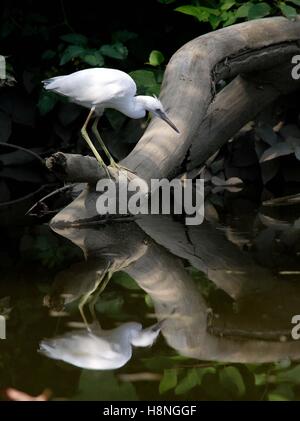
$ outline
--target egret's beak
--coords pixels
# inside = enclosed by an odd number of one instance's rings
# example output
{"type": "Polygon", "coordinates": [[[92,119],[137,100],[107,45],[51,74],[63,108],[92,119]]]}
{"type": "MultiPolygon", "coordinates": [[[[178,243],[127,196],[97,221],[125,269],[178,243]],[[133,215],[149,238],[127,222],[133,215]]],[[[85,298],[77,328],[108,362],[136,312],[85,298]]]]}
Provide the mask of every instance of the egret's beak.
{"type": "Polygon", "coordinates": [[[160,331],[166,319],[162,319],[162,320],[149,327],[148,329],[154,332],[160,331]]]}
{"type": "Polygon", "coordinates": [[[173,122],[169,119],[165,112],[164,112],[160,110],[155,112],[156,115],[163,120],[178,133],[180,133],[180,132],[173,122]]]}

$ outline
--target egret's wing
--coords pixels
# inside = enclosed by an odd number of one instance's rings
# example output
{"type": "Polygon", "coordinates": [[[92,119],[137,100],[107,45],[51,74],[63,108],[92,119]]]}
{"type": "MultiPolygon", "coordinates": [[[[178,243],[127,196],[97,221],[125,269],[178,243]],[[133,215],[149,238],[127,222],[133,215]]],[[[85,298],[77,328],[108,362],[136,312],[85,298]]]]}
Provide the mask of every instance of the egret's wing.
{"type": "Polygon", "coordinates": [[[103,338],[86,332],[82,333],[70,332],[62,336],[47,340],[43,340],[40,345],[40,349],[42,353],[53,359],[61,360],[72,364],[79,367],[95,369],[107,369],[117,367],[124,363],[130,358],[131,346],[129,350],[129,344],[123,348],[121,344],[117,344],[109,341],[109,338],[103,338]]]}
{"type": "Polygon", "coordinates": [[[60,76],[44,81],[43,81],[45,89],[53,91],[68,97],[75,102],[93,105],[104,105],[109,104],[113,101],[130,96],[134,96],[136,93],[136,85],[132,78],[124,72],[115,69],[96,68],[79,71],[66,76],[60,76]]]}

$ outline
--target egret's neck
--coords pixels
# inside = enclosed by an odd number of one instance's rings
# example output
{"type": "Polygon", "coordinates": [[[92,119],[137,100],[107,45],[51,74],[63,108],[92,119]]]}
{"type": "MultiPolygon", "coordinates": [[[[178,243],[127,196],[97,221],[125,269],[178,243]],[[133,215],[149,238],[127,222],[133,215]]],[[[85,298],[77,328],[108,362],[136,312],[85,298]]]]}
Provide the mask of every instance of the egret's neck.
{"type": "Polygon", "coordinates": [[[147,98],[150,98],[146,96],[136,96],[132,98],[131,98],[125,102],[118,104],[118,110],[129,117],[135,119],[137,119],[145,117],[146,113],[146,112],[149,108],[148,107],[147,98]]]}

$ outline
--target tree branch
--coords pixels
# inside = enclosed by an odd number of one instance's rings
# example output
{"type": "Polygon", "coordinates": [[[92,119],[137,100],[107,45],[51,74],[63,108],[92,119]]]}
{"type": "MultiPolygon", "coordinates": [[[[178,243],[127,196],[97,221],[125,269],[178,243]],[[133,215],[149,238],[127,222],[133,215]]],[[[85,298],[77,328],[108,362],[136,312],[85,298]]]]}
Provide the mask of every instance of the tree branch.
{"type": "Polygon", "coordinates": [[[279,96],[300,88],[300,80],[293,80],[291,76],[291,64],[290,62],[279,67],[262,73],[253,73],[242,76],[238,76],[219,93],[211,104],[197,134],[193,140],[190,151],[190,160],[187,166],[189,170],[201,165],[247,123],[269,104],[273,102],[279,96]]]}

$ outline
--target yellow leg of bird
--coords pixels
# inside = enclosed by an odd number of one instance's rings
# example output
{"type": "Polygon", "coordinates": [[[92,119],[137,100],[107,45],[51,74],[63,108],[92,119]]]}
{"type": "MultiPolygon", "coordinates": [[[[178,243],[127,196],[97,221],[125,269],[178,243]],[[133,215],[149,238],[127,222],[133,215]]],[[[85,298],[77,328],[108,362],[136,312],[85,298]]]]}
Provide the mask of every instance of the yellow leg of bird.
{"type": "MultiPolygon", "coordinates": [[[[97,128],[100,117],[96,117],[96,118],[92,126],[92,130],[97,140],[98,141],[109,160],[110,161],[110,165],[120,171],[122,170],[131,173],[133,173],[133,171],[116,163],[114,159],[110,153],[101,137],[101,136],[97,128]]],[[[129,175],[128,178],[130,179],[129,175]]]]}
{"type": "Polygon", "coordinates": [[[92,151],[95,157],[101,166],[103,167],[107,174],[110,179],[110,174],[107,168],[107,167],[92,142],[88,135],[87,130],[87,126],[95,110],[95,107],[93,107],[90,111],[86,120],[82,128],[81,129],[81,133],[83,137],[86,141],[88,145],[92,151]]]}
{"type": "Polygon", "coordinates": [[[84,306],[88,300],[91,294],[90,292],[89,292],[82,297],[78,306],[80,313],[85,325],[86,325],[87,330],[90,331],[90,328],[87,320],[84,313],[84,306]]]}
{"type": "Polygon", "coordinates": [[[101,294],[105,289],[108,283],[112,276],[113,272],[113,271],[108,269],[112,266],[109,262],[108,264],[102,275],[99,280],[96,284],[96,286],[94,290],[95,293],[92,298],[89,304],[89,309],[92,316],[93,320],[97,320],[97,318],[95,310],[95,306],[98,299],[101,294]]]}
{"type": "MultiPolygon", "coordinates": [[[[86,326],[88,331],[92,330],[90,328],[84,312],[84,307],[87,302],[92,295],[98,288],[101,283],[105,279],[105,281],[103,287],[101,286],[99,294],[97,295],[97,299],[100,294],[105,288],[108,282],[111,277],[113,272],[110,272],[109,269],[111,267],[111,263],[108,263],[106,267],[99,278],[95,283],[95,285],[93,289],[92,289],[82,297],[79,303],[78,307],[82,318],[86,326]],[[106,280],[106,276],[109,276],[108,280],[106,280]]],[[[95,302],[92,298],[92,307],[90,303],[89,302],[89,307],[92,317],[93,315],[93,320],[96,320],[96,316],[95,312],[94,307],[96,303],[96,299],[95,302]]]]}

